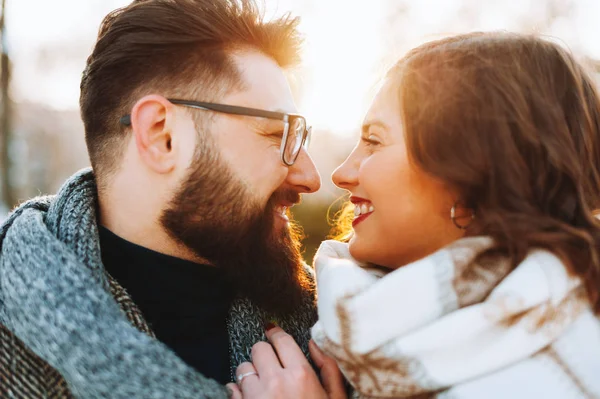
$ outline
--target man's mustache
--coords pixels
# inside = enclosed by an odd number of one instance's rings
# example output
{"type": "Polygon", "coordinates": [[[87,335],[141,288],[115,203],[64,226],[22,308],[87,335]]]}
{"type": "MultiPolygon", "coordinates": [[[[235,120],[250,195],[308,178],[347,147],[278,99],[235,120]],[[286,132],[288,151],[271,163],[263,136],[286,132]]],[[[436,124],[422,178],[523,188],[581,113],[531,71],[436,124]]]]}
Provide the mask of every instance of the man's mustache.
{"type": "Polygon", "coordinates": [[[301,203],[301,195],[297,192],[293,190],[287,189],[280,189],[273,193],[269,201],[267,208],[274,208],[279,205],[283,203],[290,203],[296,205],[301,203]]]}

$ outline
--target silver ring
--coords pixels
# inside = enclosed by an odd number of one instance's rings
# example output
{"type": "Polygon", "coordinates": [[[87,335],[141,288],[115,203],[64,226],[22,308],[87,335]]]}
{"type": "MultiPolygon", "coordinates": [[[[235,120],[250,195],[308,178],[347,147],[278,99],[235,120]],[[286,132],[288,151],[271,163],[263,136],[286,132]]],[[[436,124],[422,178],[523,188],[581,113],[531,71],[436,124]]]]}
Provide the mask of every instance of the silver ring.
{"type": "Polygon", "coordinates": [[[256,371],[251,371],[246,373],[245,373],[237,376],[237,380],[238,384],[241,384],[244,378],[245,378],[252,375],[258,375],[256,371]]]}

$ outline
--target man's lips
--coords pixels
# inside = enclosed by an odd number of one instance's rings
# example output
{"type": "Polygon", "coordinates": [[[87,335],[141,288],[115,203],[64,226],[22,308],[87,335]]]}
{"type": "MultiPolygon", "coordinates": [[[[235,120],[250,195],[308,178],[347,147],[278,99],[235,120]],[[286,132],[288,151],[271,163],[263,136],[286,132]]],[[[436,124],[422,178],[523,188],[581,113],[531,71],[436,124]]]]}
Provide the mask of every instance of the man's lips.
{"type": "Polygon", "coordinates": [[[275,211],[276,215],[280,217],[286,221],[289,221],[289,218],[287,214],[288,210],[296,204],[291,202],[283,202],[285,203],[281,203],[275,207],[275,211]]]}

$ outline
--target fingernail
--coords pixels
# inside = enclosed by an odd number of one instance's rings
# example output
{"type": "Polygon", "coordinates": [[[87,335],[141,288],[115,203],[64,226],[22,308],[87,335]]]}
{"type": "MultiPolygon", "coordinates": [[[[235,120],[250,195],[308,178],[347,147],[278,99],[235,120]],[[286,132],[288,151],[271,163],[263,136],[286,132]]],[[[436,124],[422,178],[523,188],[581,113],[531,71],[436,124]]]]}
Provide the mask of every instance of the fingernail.
{"type": "Polygon", "coordinates": [[[268,322],[265,327],[265,330],[268,331],[276,327],[276,325],[272,322],[268,322]]]}

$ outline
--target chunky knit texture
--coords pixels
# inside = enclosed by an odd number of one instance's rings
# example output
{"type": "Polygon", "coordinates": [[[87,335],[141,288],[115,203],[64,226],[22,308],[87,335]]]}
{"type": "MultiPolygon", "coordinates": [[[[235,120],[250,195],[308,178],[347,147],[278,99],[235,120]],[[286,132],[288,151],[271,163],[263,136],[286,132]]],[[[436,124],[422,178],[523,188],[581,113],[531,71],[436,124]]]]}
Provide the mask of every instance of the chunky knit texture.
{"type": "MultiPolygon", "coordinates": [[[[70,178],[56,196],[36,198],[25,203],[12,213],[0,230],[0,397],[89,398],[103,397],[120,398],[226,398],[228,393],[220,384],[204,377],[186,364],[164,345],[153,338],[151,330],[127,294],[105,271],[101,261],[96,215],[97,195],[94,174],[87,168],[70,178]]],[[[230,338],[232,371],[241,362],[249,360],[252,344],[265,339],[264,324],[273,318],[245,299],[237,299],[232,306],[228,323],[230,338]]],[[[307,296],[305,306],[293,314],[278,320],[279,325],[292,335],[306,353],[311,327],[316,320],[313,296],[307,296]]]]}

